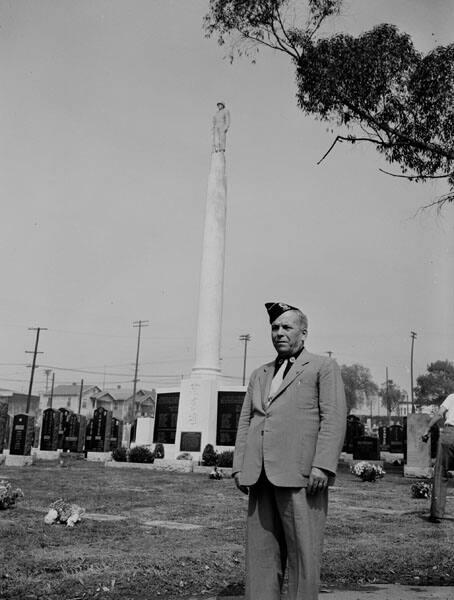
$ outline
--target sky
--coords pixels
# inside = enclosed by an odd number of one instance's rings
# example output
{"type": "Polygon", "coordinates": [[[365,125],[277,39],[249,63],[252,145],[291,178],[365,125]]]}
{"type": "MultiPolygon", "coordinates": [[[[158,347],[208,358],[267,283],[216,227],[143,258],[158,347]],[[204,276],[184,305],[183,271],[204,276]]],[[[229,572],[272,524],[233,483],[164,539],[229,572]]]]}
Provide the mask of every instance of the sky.
{"type": "MultiPolygon", "coordinates": [[[[139,387],[175,386],[193,367],[205,202],[211,147],[211,120],[219,100],[225,101],[233,121],[227,139],[228,205],[221,361],[223,373],[233,383],[241,383],[243,356],[242,334],[249,333],[247,372],[274,357],[264,302],[281,301],[300,307],[309,317],[308,349],[317,353],[331,352],[340,364],[359,363],[369,368],[379,386],[387,375],[409,393],[411,331],[415,331],[414,378],[436,359],[454,360],[454,208],[449,206],[441,213],[417,210],[446,191],[442,183],[416,184],[384,175],[379,168],[390,168],[371,148],[339,146],[321,165],[316,165],[335,138],[328,126],[303,115],[296,105],[294,69],[287,57],[262,49],[255,64],[248,59],[226,60],[228,49],[205,37],[201,25],[209,0],[0,0],[0,67],[3,79],[0,100],[0,180],[1,202],[0,387],[27,392],[35,334],[33,328],[42,327],[33,392],[44,391],[47,369],[54,371],[56,384],[81,381],[107,387],[132,387],[138,333],[133,321],[148,320],[141,339],[139,387]]],[[[358,33],[382,22],[391,22],[410,34],[420,52],[453,41],[454,9],[451,0],[347,0],[341,15],[329,23],[326,31],[358,33]]]]}

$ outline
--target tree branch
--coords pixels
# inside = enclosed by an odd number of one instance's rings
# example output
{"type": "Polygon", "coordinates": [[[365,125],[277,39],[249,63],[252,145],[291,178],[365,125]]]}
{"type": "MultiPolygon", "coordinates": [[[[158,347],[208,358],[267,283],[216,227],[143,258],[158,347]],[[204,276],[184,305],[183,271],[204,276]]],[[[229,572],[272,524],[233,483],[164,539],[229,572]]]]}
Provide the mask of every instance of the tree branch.
{"type": "Polygon", "coordinates": [[[352,136],[344,136],[338,135],[333,142],[328,150],[323,156],[316,164],[319,165],[325,159],[335,146],[339,142],[346,141],[353,144],[357,142],[367,141],[376,145],[381,146],[387,146],[391,145],[382,141],[371,138],[359,138],[352,136]]]}
{"type": "Polygon", "coordinates": [[[280,51],[285,53],[289,55],[293,58],[293,55],[288,48],[283,47],[275,45],[264,40],[245,32],[238,30],[241,35],[246,39],[251,40],[259,44],[264,45],[274,50],[280,51]]]}
{"type": "MultiPolygon", "coordinates": [[[[277,20],[289,46],[293,49],[294,55],[293,54],[294,59],[298,61],[301,57],[301,56],[296,47],[291,40],[288,35],[282,19],[281,14],[278,7],[276,7],[276,10],[277,20]]],[[[274,29],[273,27],[273,31],[274,33],[274,29]]]]}
{"type": "Polygon", "coordinates": [[[396,129],[392,127],[386,122],[381,121],[368,112],[361,109],[343,97],[339,96],[339,100],[361,119],[366,121],[385,132],[390,136],[397,138],[407,145],[416,149],[433,152],[435,154],[443,156],[450,160],[454,160],[454,151],[450,151],[438,144],[431,142],[424,142],[401,133],[396,129]]]}
{"type": "Polygon", "coordinates": [[[408,175],[393,173],[387,171],[383,169],[379,168],[379,171],[390,176],[400,178],[404,178],[409,180],[424,179],[443,179],[451,177],[451,173],[440,175],[431,175],[427,174],[427,175],[420,174],[408,175]]]}

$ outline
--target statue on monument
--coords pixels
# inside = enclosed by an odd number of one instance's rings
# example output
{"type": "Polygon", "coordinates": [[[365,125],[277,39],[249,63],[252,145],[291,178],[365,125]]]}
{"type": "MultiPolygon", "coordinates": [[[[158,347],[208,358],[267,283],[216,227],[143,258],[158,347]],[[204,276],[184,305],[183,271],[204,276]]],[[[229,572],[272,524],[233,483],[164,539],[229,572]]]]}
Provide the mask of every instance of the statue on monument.
{"type": "Polygon", "coordinates": [[[215,152],[225,151],[226,145],[226,135],[230,125],[230,112],[226,108],[224,102],[218,102],[217,105],[218,110],[213,117],[213,148],[215,152]]]}

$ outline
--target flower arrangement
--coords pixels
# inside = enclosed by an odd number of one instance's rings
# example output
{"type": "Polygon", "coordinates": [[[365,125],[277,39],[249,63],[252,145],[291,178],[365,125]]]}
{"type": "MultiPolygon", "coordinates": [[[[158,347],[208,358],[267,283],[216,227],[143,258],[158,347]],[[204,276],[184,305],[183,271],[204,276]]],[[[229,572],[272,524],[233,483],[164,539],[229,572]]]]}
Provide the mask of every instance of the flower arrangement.
{"type": "Polygon", "coordinates": [[[351,471],[355,476],[359,477],[363,481],[375,482],[378,478],[384,478],[385,472],[381,466],[376,464],[365,462],[367,461],[361,461],[351,466],[351,471]]]}
{"type": "Polygon", "coordinates": [[[0,509],[6,509],[11,507],[15,505],[17,500],[25,496],[20,488],[13,489],[11,485],[8,481],[4,480],[0,480],[0,509]]]}
{"type": "Polygon", "coordinates": [[[220,469],[216,466],[215,465],[213,471],[210,472],[209,477],[210,479],[219,480],[224,479],[225,475],[222,469],[220,469]]]}
{"type": "Polygon", "coordinates": [[[66,527],[73,527],[76,522],[80,521],[82,516],[86,510],[77,505],[67,502],[62,499],[58,499],[49,506],[49,510],[44,519],[45,524],[51,524],[55,522],[66,523],[66,527]]]}
{"type": "Polygon", "coordinates": [[[432,481],[426,481],[422,480],[416,482],[412,484],[411,489],[411,498],[430,498],[432,493],[432,481]]]}

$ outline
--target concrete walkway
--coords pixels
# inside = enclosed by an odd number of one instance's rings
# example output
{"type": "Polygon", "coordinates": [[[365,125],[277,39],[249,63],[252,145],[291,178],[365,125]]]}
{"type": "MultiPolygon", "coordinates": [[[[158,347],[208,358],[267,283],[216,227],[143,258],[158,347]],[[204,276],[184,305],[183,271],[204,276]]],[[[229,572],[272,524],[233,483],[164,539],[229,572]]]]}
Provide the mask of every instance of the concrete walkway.
{"type": "MultiPolygon", "coordinates": [[[[395,585],[392,584],[388,585],[369,585],[353,590],[325,590],[320,592],[319,596],[319,600],[454,600],[454,587],[450,586],[444,586],[440,587],[432,586],[413,586],[395,585]]],[[[244,596],[192,596],[187,600],[244,600],[244,596]]]]}

